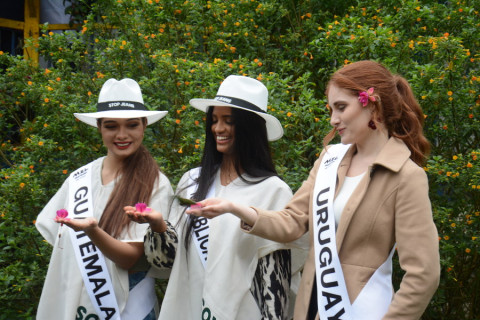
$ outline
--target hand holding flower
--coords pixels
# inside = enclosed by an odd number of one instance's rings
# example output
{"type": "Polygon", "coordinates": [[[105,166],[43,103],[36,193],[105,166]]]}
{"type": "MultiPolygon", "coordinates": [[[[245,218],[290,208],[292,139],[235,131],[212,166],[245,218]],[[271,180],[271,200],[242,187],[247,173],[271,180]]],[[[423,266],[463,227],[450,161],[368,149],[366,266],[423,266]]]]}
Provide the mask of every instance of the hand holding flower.
{"type": "Polygon", "coordinates": [[[65,209],[61,209],[56,211],[56,216],[55,221],[61,223],[61,226],[63,226],[63,222],[59,221],[62,220],[69,220],[69,218],[67,218],[68,214],[68,211],[65,209]]]}
{"type": "Polygon", "coordinates": [[[154,210],[150,208],[144,203],[138,203],[134,206],[125,206],[124,209],[125,212],[131,220],[137,223],[149,223],[153,231],[158,232],[164,232],[166,229],[166,224],[161,213],[154,210]]]}

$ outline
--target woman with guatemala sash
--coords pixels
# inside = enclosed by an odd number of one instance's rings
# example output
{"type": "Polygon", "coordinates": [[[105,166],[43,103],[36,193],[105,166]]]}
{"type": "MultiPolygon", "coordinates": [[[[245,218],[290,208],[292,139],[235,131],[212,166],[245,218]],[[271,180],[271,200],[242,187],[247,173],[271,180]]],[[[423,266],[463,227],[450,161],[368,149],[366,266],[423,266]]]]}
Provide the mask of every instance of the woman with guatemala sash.
{"type": "Polygon", "coordinates": [[[342,144],[327,146],[314,165],[308,178],[283,210],[275,212],[247,206],[220,199],[210,199],[200,202],[200,206],[187,211],[188,213],[211,218],[229,211],[243,220],[242,227],[246,232],[277,241],[291,241],[301,236],[308,230],[312,231],[310,252],[304,269],[295,307],[294,319],[356,319],[374,320],[379,319],[420,319],[438,285],[440,271],[437,230],[433,221],[426,174],[421,166],[429,150],[429,144],[422,132],[424,115],[407,81],[401,76],[392,74],[381,64],[371,61],[361,61],[344,66],[332,76],[326,91],[333,129],[325,139],[325,146],[338,132],[342,144]],[[394,292],[392,286],[392,256],[395,250],[398,254],[400,266],[405,272],[398,290],[394,292]]]}
{"type": "MultiPolygon", "coordinates": [[[[110,79],[104,83],[99,95],[97,107],[98,113],[76,113],[75,117],[88,124],[98,128],[107,151],[106,155],[74,171],[38,216],[36,226],[44,238],[54,246],[37,313],[38,320],[92,319],[119,319],[123,320],[156,319],[155,309],[157,302],[154,289],[154,279],[150,277],[149,266],[143,255],[143,240],[146,227],[130,221],[124,213],[124,205],[138,202],[138,207],[154,206],[166,212],[174,192],[167,177],[161,173],[156,162],[142,143],[146,126],[159,120],[166,115],[167,111],[148,111],[144,105],[139,85],[132,79],[115,80],[110,79]]],[[[175,245],[175,239],[169,239],[170,244],[175,245]]],[[[169,260],[172,265],[174,254],[169,260]]]]}
{"type": "MultiPolygon", "coordinates": [[[[300,278],[298,272],[306,257],[306,250],[296,249],[289,250],[290,246],[245,234],[238,227],[240,220],[232,215],[226,215],[218,219],[210,221],[204,218],[189,217],[179,202],[175,201],[169,218],[177,231],[179,242],[167,289],[163,300],[159,319],[189,320],[193,319],[220,320],[289,319],[289,305],[290,287],[297,288],[300,278]]],[[[179,182],[176,193],[183,199],[203,199],[216,196],[237,201],[247,202],[266,209],[281,209],[292,196],[290,188],[278,177],[271,158],[268,142],[279,139],[283,134],[282,126],[276,118],[266,113],[268,94],[267,88],[258,80],[247,77],[231,75],[223,81],[214,99],[193,99],[189,101],[192,106],[206,113],[206,134],[201,166],[185,173],[179,182]]],[[[154,265],[163,259],[164,254],[161,249],[162,241],[151,227],[148,231],[145,245],[146,255],[154,265]]],[[[157,213],[152,211],[145,218],[157,213]]]]}

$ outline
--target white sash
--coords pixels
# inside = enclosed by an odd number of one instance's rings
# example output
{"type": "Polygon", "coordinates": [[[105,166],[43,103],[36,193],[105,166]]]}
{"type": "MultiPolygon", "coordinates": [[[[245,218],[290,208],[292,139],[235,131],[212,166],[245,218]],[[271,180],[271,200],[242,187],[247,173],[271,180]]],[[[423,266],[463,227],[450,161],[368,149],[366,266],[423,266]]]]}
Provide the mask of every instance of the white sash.
{"type": "Polygon", "coordinates": [[[365,320],[372,320],[381,319],[386,313],[393,297],[393,288],[391,279],[392,271],[392,257],[395,249],[395,245],[385,262],[375,271],[351,306],[336,246],[335,225],[333,206],[333,201],[335,193],[338,167],[350,146],[339,144],[330,147],[324,155],[324,159],[318,171],[314,191],[313,207],[314,217],[314,242],[317,289],[317,297],[320,319],[365,320]]]}
{"type": "MultiPolygon", "coordinates": [[[[207,259],[208,253],[208,249],[209,233],[210,229],[209,220],[204,217],[197,217],[197,219],[193,226],[192,235],[196,249],[199,255],[204,268],[206,268],[207,259]]],[[[196,191],[198,187],[198,185],[195,180],[197,179],[200,173],[201,168],[195,168],[190,171],[189,179],[188,184],[189,186],[187,192],[189,198],[191,198],[196,191]]],[[[215,183],[212,183],[207,193],[206,198],[212,198],[215,194],[215,183]]]]}
{"type": "Polygon", "coordinates": [[[335,224],[333,208],[333,202],[335,191],[337,173],[337,169],[342,159],[346,153],[350,145],[337,144],[329,147],[325,154],[317,174],[314,190],[313,205],[314,243],[317,288],[318,310],[321,319],[337,319],[348,320],[353,319],[352,316],[351,306],[340,262],[337,251],[335,233],[335,224]]]}
{"type": "Polygon", "coordinates": [[[137,285],[130,290],[127,302],[125,307],[121,314],[122,320],[135,320],[144,319],[151,311],[154,307],[156,302],[155,285],[155,280],[151,277],[147,276],[140,281],[137,285]]]}
{"type": "MultiPolygon", "coordinates": [[[[75,231],[69,227],[69,232],[79,269],[80,269],[86,290],[95,309],[98,316],[105,320],[120,320],[120,314],[119,309],[103,254],[96,247],[84,231],[75,231]]],[[[93,200],[91,179],[92,169],[92,164],[90,163],[82,167],[71,173],[69,180],[69,206],[68,210],[73,216],[73,218],[84,218],[93,216],[93,200]]]]}

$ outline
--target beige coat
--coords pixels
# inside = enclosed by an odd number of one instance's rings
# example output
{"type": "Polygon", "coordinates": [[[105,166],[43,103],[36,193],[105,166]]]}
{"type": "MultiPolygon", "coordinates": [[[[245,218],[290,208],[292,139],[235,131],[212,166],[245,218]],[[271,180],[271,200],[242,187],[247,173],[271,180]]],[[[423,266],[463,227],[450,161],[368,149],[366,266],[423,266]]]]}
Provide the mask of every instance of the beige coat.
{"type": "MultiPolygon", "coordinates": [[[[426,308],[438,285],[440,272],[438,241],[438,233],[432,218],[431,206],[428,194],[428,181],[425,172],[409,158],[411,152],[400,139],[390,138],[346,204],[339,223],[336,235],[336,242],[350,299],[352,303],[374,272],[387,258],[395,242],[401,267],[405,273],[399,289],[394,295],[393,300],[384,319],[419,319],[426,308]]],[[[317,173],[324,151],[311,170],[308,178],[283,210],[278,212],[266,211],[255,208],[259,214],[258,220],[252,228],[246,232],[277,241],[284,242],[295,240],[309,230],[313,230],[312,219],[312,197],[317,173]]],[[[315,274],[313,236],[313,231],[310,237],[310,250],[304,270],[295,306],[294,320],[306,320],[315,274]]],[[[356,148],[352,146],[348,151],[341,163],[338,170],[336,191],[339,191],[356,148]]]]}

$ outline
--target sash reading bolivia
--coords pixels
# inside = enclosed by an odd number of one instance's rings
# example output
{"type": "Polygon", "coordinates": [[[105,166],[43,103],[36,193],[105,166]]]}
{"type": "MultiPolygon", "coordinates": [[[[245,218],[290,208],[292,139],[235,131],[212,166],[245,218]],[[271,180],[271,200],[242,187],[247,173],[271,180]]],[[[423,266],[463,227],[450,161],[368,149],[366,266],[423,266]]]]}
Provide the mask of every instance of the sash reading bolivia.
{"type": "MultiPolygon", "coordinates": [[[[108,320],[115,320],[120,319],[120,314],[113,287],[108,271],[103,254],[96,247],[83,230],[77,232],[70,228],[69,232],[78,265],[80,269],[86,290],[95,309],[97,314],[103,319],[108,320]]],[[[85,166],[78,169],[70,175],[69,182],[69,212],[73,212],[75,218],[84,218],[93,216],[93,203],[91,189],[91,178],[92,164],[90,163],[85,166]]]]}

